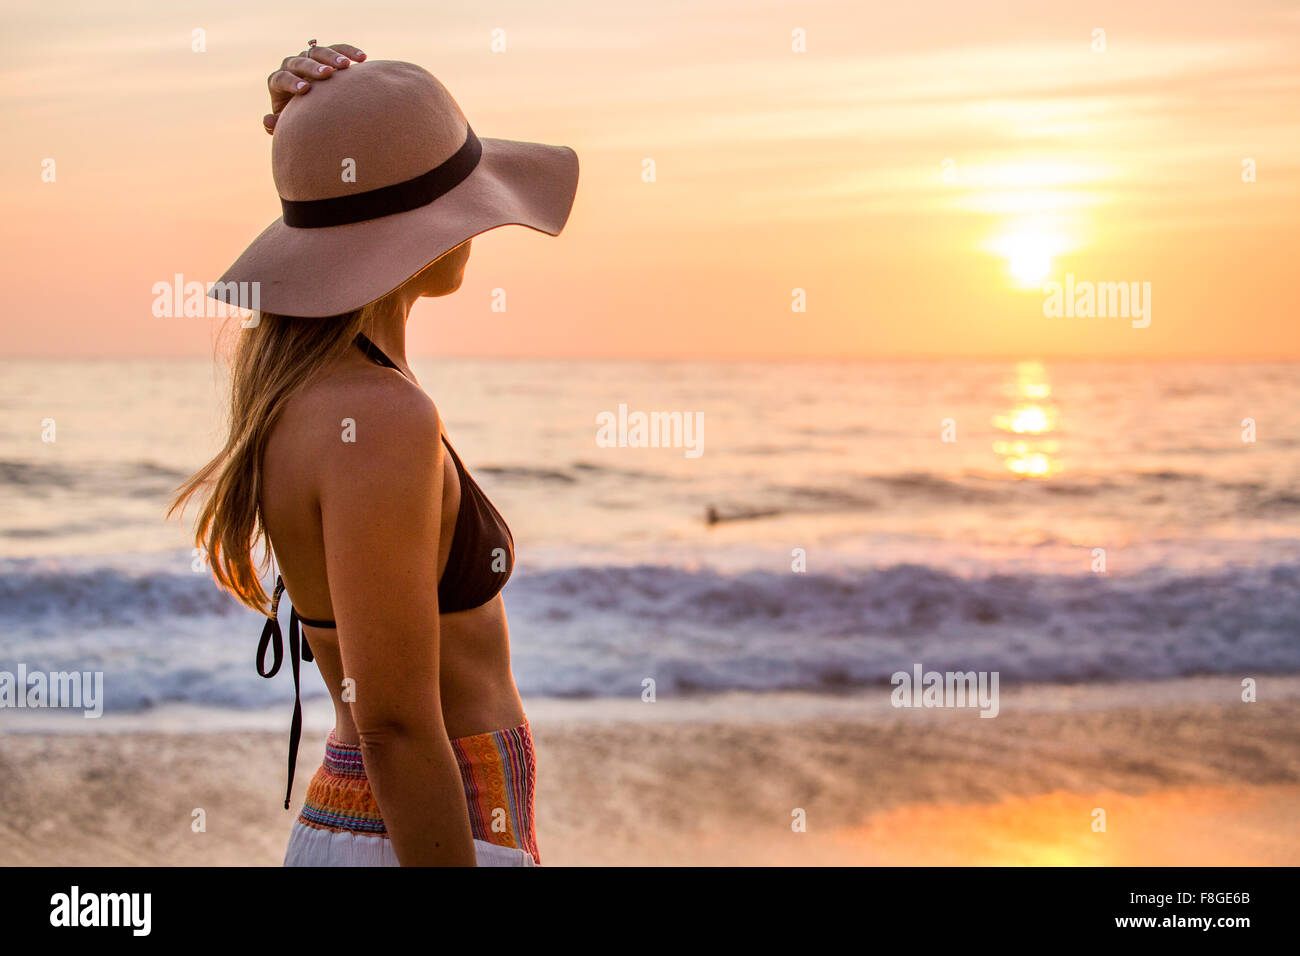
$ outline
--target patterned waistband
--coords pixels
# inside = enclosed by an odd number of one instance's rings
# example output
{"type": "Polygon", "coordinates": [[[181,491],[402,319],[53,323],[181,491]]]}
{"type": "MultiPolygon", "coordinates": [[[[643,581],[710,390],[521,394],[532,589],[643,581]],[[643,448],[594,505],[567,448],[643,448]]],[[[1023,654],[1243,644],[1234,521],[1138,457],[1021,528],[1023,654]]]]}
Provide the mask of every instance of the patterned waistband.
{"type": "Polygon", "coordinates": [[[366,777],[360,746],[339,743],[331,730],[327,739],[325,756],[321,767],[337,776],[362,779],[366,777]]]}
{"type": "MultiPolygon", "coordinates": [[[[472,834],[478,840],[528,851],[536,863],[540,863],[534,829],[535,754],[527,720],[517,727],[451,740],[465,790],[472,834]]],[[[327,740],[324,760],[309,784],[304,805],[298,819],[307,826],[338,831],[383,835],[387,832],[366,776],[360,747],[339,742],[331,731],[327,740]]]]}

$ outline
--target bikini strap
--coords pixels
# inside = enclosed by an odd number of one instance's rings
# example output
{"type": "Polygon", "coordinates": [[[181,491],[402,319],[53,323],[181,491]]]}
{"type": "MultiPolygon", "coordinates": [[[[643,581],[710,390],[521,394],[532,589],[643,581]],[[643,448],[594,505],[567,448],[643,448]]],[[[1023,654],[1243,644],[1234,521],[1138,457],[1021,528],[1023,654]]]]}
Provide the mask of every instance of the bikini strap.
{"type": "MultiPolygon", "coordinates": [[[[294,686],[295,702],[291,724],[288,763],[288,780],[284,808],[289,810],[298,751],[301,737],[302,715],[300,692],[300,662],[311,662],[315,659],[300,627],[301,619],[295,610],[291,609],[289,636],[289,649],[291,670],[294,686]]],[[[259,675],[264,678],[272,678],[278,673],[283,661],[283,638],[278,619],[278,607],[280,599],[286,590],[281,576],[277,577],[272,599],[271,612],[264,627],[258,647],[256,665],[259,675]],[[273,661],[271,667],[267,669],[265,659],[268,647],[273,651],[273,661]]]]}
{"type": "Polygon", "coordinates": [[[360,331],[354,339],[354,344],[373,361],[381,365],[401,372],[400,368],[372,341],[360,331]]]}
{"type": "MultiPolygon", "coordinates": [[[[373,361],[382,366],[394,369],[401,373],[401,369],[371,340],[362,333],[358,333],[354,339],[354,344],[373,361]]],[[[459,457],[445,435],[441,435],[442,442],[451,453],[456,468],[459,475],[465,475],[466,471],[459,457]]],[[[321,626],[334,627],[334,622],[325,622],[321,624],[305,619],[301,619],[306,623],[313,626],[321,626]]]]}

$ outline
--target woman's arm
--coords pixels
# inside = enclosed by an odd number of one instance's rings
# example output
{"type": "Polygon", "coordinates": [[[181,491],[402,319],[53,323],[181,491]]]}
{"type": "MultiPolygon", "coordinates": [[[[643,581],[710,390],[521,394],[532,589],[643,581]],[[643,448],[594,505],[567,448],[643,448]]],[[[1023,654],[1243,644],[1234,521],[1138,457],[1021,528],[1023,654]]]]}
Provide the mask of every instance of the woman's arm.
{"type": "Polygon", "coordinates": [[[437,598],[443,463],[439,416],[433,404],[417,386],[393,376],[349,390],[337,422],[328,423],[335,437],[324,444],[320,475],[320,503],[327,572],[345,678],[355,682],[351,713],[360,736],[365,770],[401,865],[476,865],[463,784],[443,721],[439,692],[439,616],[437,598]],[[353,419],[355,442],[342,441],[342,417],[353,419]]]}

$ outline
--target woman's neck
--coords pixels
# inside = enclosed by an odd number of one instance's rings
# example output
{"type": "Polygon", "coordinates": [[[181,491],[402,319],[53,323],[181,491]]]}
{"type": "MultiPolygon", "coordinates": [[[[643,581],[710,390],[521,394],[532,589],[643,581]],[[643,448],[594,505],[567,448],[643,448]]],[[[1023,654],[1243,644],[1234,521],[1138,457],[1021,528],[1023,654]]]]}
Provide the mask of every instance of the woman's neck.
{"type": "Polygon", "coordinates": [[[411,302],[406,301],[404,297],[396,297],[390,308],[374,316],[368,326],[362,329],[363,333],[398,366],[409,377],[413,377],[405,352],[406,328],[411,302]]]}

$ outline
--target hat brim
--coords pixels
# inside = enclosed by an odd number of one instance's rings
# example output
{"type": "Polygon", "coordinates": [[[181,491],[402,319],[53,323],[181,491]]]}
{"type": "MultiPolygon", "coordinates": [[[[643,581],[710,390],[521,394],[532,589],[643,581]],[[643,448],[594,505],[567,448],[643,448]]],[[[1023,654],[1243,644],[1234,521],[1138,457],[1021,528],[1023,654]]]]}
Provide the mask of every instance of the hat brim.
{"type": "Polygon", "coordinates": [[[451,249],[488,230],[506,225],[523,225],[556,237],[569,217],[577,187],[579,168],[576,153],[567,147],[481,137],[483,150],[479,163],[465,181],[427,205],[409,211],[355,223],[321,228],[294,228],[277,219],[256,238],[207,294],[231,305],[249,307],[249,301],[241,301],[237,283],[258,283],[258,311],[304,317],[327,317],[354,310],[393,291],[451,249]]]}

